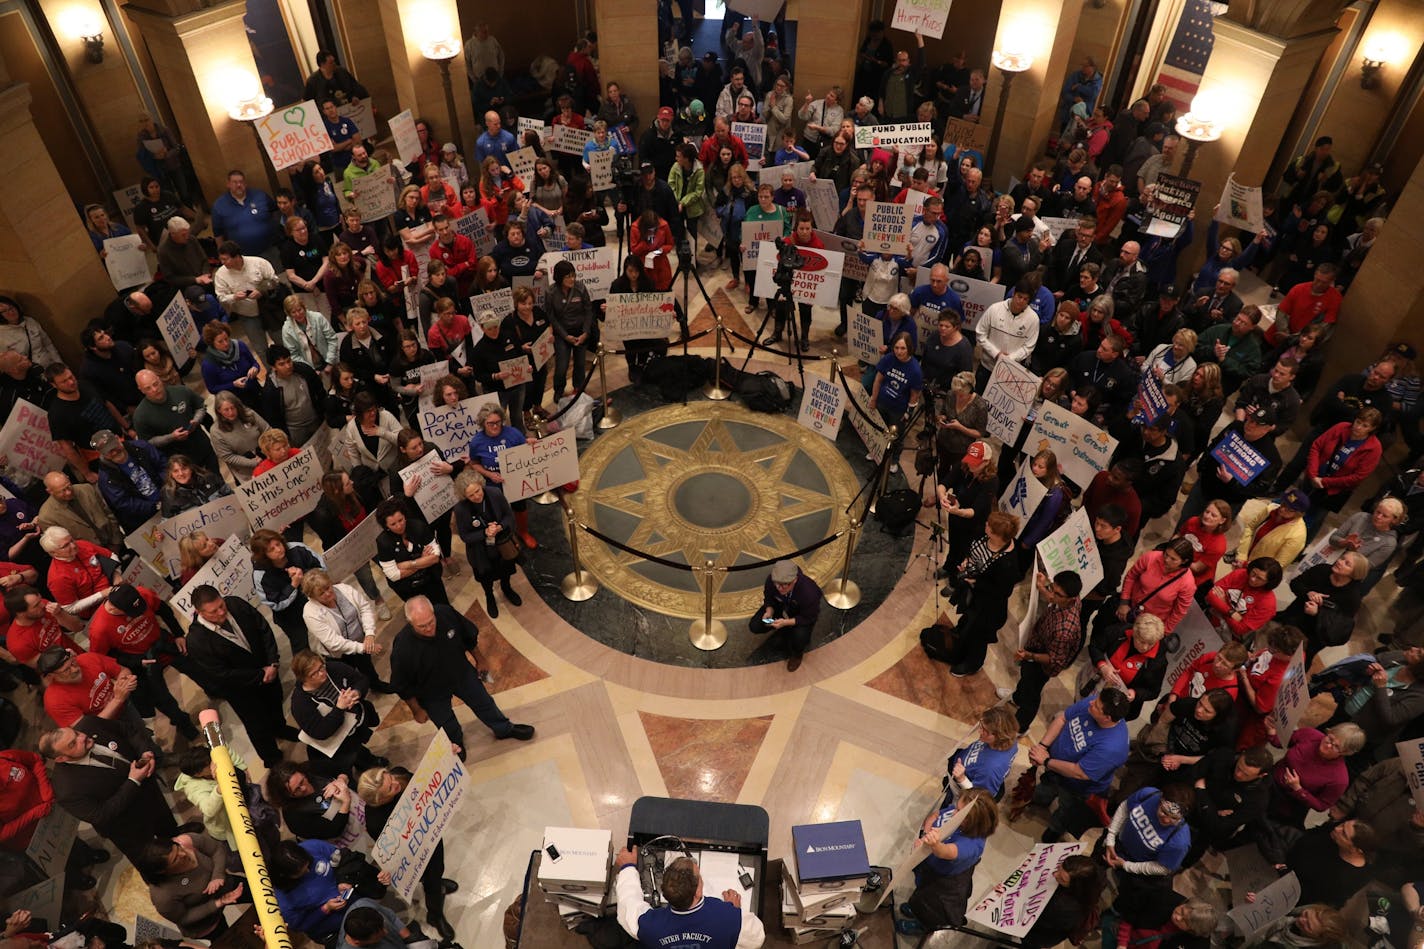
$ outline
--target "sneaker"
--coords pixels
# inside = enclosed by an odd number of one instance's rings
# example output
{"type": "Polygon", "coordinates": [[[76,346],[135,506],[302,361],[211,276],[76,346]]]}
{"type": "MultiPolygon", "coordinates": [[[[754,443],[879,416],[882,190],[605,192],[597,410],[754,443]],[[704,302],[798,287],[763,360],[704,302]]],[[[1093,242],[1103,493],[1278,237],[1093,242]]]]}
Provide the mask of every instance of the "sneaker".
{"type": "Polygon", "coordinates": [[[915,919],[903,918],[895,921],[895,931],[901,934],[909,936],[924,934],[926,931],[921,923],[915,919]]]}
{"type": "Polygon", "coordinates": [[[479,680],[486,685],[493,684],[495,680],[495,675],[488,670],[481,669],[478,673],[479,680]]]}
{"type": "Polygon", "coordinates": [[[377,613],[378,619],[382,622],[388,621],[392,618],[392,614],[389,608],[382,602],[378,604],[377,613]]]}

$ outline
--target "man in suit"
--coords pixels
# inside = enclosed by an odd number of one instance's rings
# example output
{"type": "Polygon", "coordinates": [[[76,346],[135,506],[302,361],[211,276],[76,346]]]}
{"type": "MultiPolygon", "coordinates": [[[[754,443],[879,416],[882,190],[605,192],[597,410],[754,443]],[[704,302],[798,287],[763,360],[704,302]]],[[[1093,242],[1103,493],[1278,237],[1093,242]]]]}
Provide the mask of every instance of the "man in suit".
{"type": "Polygon", "coordinates": [[[172,836],[180,831],[177,822],[156,778],[156,756],[150,740],[121,721],[112,721],[86,714],[69,727],[58,728],[40,735],[38,746],[41,754],[55,762],[50,778],[56,802],[75,817],[90,824],[132,861],[155,836],[172,836]]]}
{"type": "Polygon", "coordinates": [[[189,672],[212,697],[227,700],[245,727],[253,746],[267,767],[271,767],[283,758],[276,739],[297,741],[298,732],[285,719],[283,694],[278,674],[280,657],[270,624],[254,607],[239,597],[223,597],[215,587],[204,584],[193,590],[192,601],[197,615],[187,634],[189,672]]]}
{"type": "Polygon", "coordinates": [[[1089,216],[1081,218],[1076,230],[1062,234],[1049,255],[1046,283],[1057,301],[1061,302],[1065,297],[1072,298],[1078,291],[1078,273],[1085,263],[1103,264],[1103,252],[1093,243],[1096,227],[1096,219],[1089,216]]]}
{"type": "Polygon", "coordinates": [[[1193,303],[1184,308],[1187,325],[1200,334],[1214,326],[1231,323],[1244,304],[1235,290],[1240,274],[1234,268],[1224,268],[1219,272],[1212,293],[1199,296],[1193,303]]]}

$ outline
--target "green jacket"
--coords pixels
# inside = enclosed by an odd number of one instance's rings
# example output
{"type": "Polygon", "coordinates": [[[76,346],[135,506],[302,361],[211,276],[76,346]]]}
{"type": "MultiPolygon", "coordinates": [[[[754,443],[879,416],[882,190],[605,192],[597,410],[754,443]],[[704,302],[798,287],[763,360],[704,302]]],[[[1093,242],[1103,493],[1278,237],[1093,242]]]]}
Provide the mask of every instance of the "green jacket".
{"type": "Polygon", "coordinates": [[[360,169],[354,162],[347,165],[343,173],[343,192],[348,199],[352,197],[354,183],[356,179],[372,174],[382,168],[381,164],[373,158],[369,158],[367,169],[360,169]]]}
{"type": "Polygon", "coordinates": [[[1246,378],[1259,372],[1263,363],[1263,351],[1260,333],[1254,331],[1239,339],[1232,335],[1230,322],[1224,322],[1206,329],[1200,336],[1196,354],[1197,362],[1218,362],[1214,350],[1216,342],[1221,341],[1229,348],[1225,358],[1219,361],[1223,372],[1230,372],[1241,378],[1246,378]]]}
{"type": "Polygon", "coordinates": [[[703,168],[699,162],[695,160],[691,172],[684,173],[681,164],[675,162],[669,173],[668,182],[671,189],[686,217],[690,219],[700,218],[707,209],[703,168]]]}

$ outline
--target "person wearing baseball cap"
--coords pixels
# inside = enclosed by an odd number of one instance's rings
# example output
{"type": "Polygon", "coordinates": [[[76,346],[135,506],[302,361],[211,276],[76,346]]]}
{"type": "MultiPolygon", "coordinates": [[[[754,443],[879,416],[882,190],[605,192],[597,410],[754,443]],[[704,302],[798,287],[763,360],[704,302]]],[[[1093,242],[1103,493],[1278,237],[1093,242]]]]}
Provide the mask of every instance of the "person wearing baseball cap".
{"type": "Polygon", "coordinates": [[[638,154],[643,162],[653,164],[659,177],[666,179],[675,160],[676,148],[681,139],[680,135],[675,133],[673,126],[676,115],[671,107],[663,106],[656,113],[655,120],[641,135],[638,145],[638,154]]]}
{"type": "Polygon", "coordinates": [[[175,657],[185,654],[186,643],[169,631],[178,625],[172,611],[153,590],[127,583],[119,583],[112,588],[107,598],[96,611],[89,626],[90,646],[94,653],[111,657],[121,666],[136,675],[139,681],[132,701],[142,718],[151,718],[160,710],[180,733],[191,741],[198,737],[198,729],[173,695],[164,677],[165,669],[174,663],[175,657]]]}
{"type": "Polygon", "coordinates": [[[1222,499],[1238,511],[1250,500],[1268,494],[1281,468],[1281,457],[1274,438],[1277,419],[1274,407],[1263,405],[1252,408],[1243,420],[1233,422],[1210,444],[1197,463],[1198,479],[1182,508],[1177,528],[1178,532],[1189,518],[1200,514],[1210,500],[1222,499]]]}
{"type": "Polygon", "coordinates": [[[1305,548],[1308,531],[1304,518],[1311,506],[1308,494],[1299,488],[1291,486],[1276,500],[1262,498],[1248,502],[1240,511],[1237,520],[1243,531],[1236,549],[1225,557],[1228,564],[1248,563],[1258,557],[1271,557],[1287,568],[1305,548]]]}
{"type": "Polygon", "coordinates": [[[41,654],[36,667],[45,681],[43,700],[46,713],[60,728],[72,725],[83,716],[92,715],[112,721],[117,721],[138,733],[148,734],[140,716],[128,699],[138,684],[137,678],[109,657],[91,652],[74,655],[63,647],[55,646],[41,654]]]}
{"type": "Polygon", "coordinates": [[[949,458],[940,467],[941,471],[936,489],[939,512],[944,516],[936,519],[946,525],[948,542],[945,560],[935,575],[937,579],[951,576],[967,556],[972,542],[982,535],[988,514],[996,508],[999,492],[999,485],[994,450],[987,441],[977,440],[971,442],[956,465],[949,458]]]}
{"type": "Polygon", "coordinates": [[[749,629],[755,635],[785,631],[784,639],[790,654],[787,661],[787,672],[794,672],[800,667],[820,611],[822,592],[819,586],[790,560],[779,560],[773,564],[763,589],[763,604],[750,620],[749,629]]]}

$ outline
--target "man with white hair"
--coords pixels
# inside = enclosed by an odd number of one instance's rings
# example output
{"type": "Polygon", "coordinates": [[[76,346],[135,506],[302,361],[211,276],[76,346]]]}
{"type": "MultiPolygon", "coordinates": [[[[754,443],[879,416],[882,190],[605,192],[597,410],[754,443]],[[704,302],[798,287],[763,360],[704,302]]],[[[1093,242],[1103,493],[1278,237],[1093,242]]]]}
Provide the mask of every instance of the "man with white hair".
{"type": "Polygon", "coordinates": [[[209,260],[200,242],[193,239],[190,222],[179,215],[168,219],[163,237],[160,241],[157,252],[159,268],[165,282],[180,290],[195,284],[210,287],[213,281],[209,260]]]}
{"type": "Polygon", "coordinates": [[[63,527],[75,538],[112,549],[122,546],[124,535],[112,511],[106,504],[97,488],[89,483],[73,484],[65,473],[56,471],[44,475],[43,482],[48,497],[40,507],[36,517],[36,525],[41,532],[50,527],[63,527]]]}
{"type": "Polygon", "coordinates": [[[466,756],[464,733],[452,707],[453,698],[458,697],[493,733],[497,740],[512,738],[526,742],[534,737],[535,729],[532,725],[512,723],[504,714],[486,690],[479,674],[471,661],[478,646],[478,627],[461,613],[444,604],[434,605],[426,596],[414,596],[405,603],[406,625],[397,633],[391,649],[391,685],[406,703],[418,723],[434,722],[458,748],[462,761],[466,756]]]}

